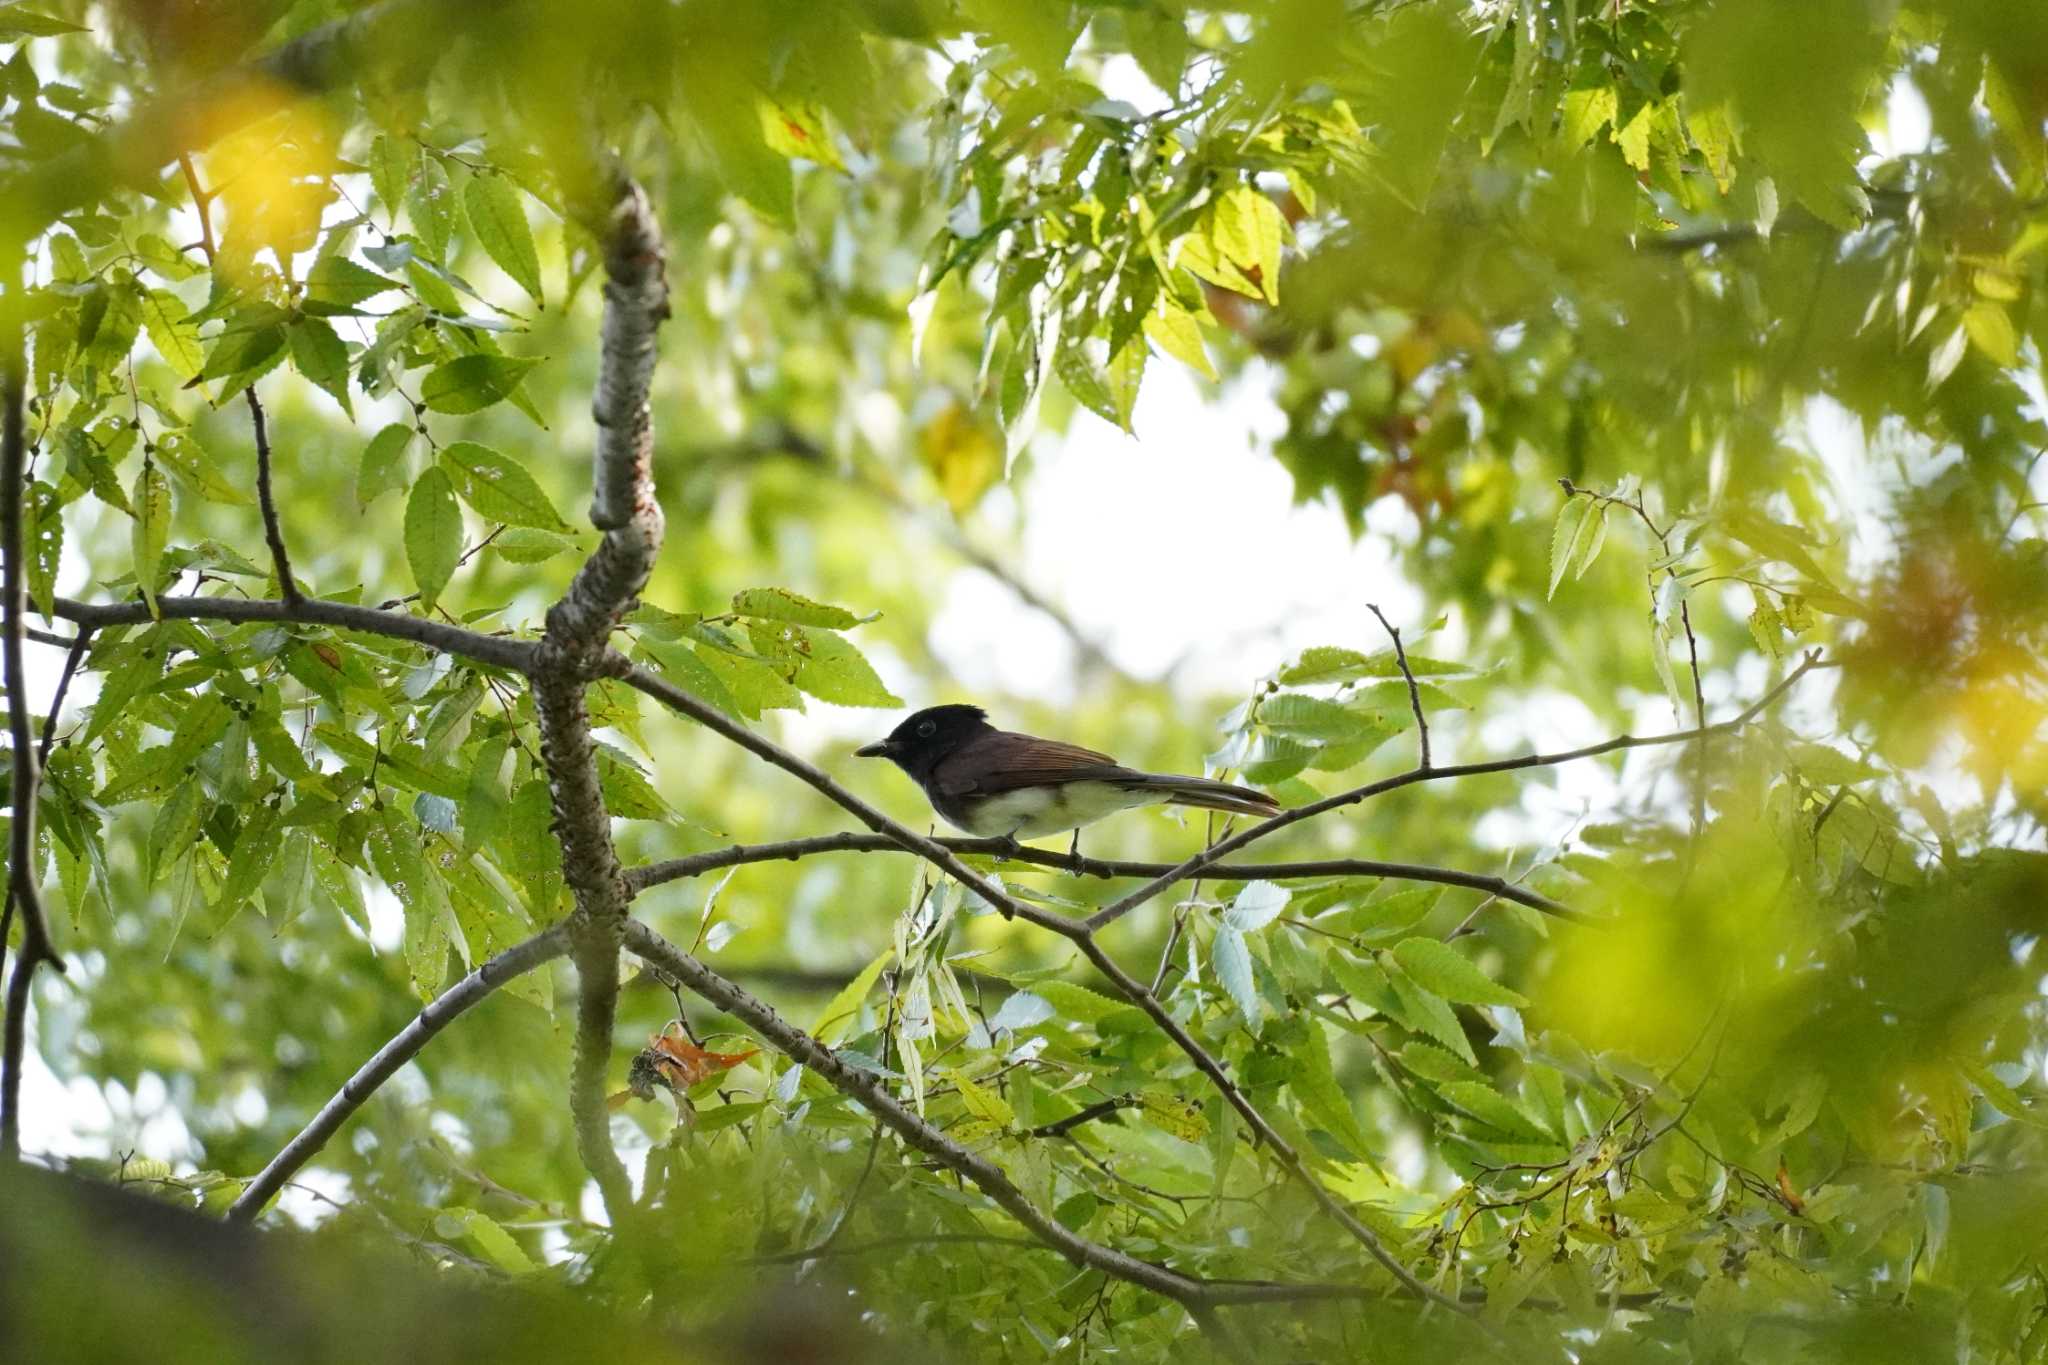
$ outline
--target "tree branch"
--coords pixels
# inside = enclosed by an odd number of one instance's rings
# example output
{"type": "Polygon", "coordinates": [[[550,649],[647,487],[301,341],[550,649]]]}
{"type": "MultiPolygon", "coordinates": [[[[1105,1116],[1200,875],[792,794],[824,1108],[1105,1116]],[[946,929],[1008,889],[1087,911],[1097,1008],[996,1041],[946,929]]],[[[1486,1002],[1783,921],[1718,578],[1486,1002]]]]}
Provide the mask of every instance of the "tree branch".
{"type": "Polygon", "coordinates": [[[1201,1280],[1111,1249],[1075,1234],[1033,1204],[999,1167],[956,1143],[889,1094],[882,1078],[839,1059],[838,1055],[741,988],[728,981],[642,923],[633,920],[626,927],[626,947],[673,976],[709,1002],[746,1024],[769,1044],[863,1106],[913,1148],[976,1184],[991,1200],[1038,1238],[1077,1265],[1091,1267],[1186,1304],[1203,1302],[1206,1289],[1201,1280]]]}
{"type": "Polygon", "coordinates": [[[644,587],[662,542],[664,525],[652,477],[653,429],[648,395],[655,361],[657,329],[669,313],[663,244],[650,204],[638,184],[612,167],[602,239],[607,277],[593,418],[597,427],[591,520],[604,534],[562,598],[551,609],[530,670],[556,830],[562,844],[564,876],[575,901],[568,934],[579,985],[570,1103],[580,1157],[596,1179],[615,1225],[627,1217],[632,1207],[631,1182],[611,1143],[605,1094],[619,986],[618,955],[631,898],[612,837],[586,701],[586,687],[606,669],[608,636],[644,587]]]}
{"type": "Polygon", "coordinates": [[[293,576],[283,536],[272,485],[271,448],[264,409],[252,384],[245,389],[244,395],[252,415],[254,438],[257,455],[257,491],[266,542],[270,552],[282,599],[289,605],[297,605],[303,598],[293,576]]]}
{"type": "MultiPolygon", "coordinates": [[[[1283,880],[1337,876],[1375,877],[1462,887],[1507,899],[1564,919],[1585,921],[1583,913],[1496,876],[1424,865],[1357,859],[1214,865],[1198,873],[1204,879],[1237,880],[1283,880]]],[[[636,894],[659,885],[734,866],[773,861],[793,861],[816,854],[840,852],[911,852],[889,835],[847,832],[753,845],[738,845],[628,869],[626,879],[636,894]]],[[[933,841],[955,853],[996,855],[1073,875],[1100,878],[1155,878],[1175,871],[1173,864],[1098,859],[989,839],[941,837],[933,841]]]]}
{"type": "MultiPolygon", "coordinates": [[[[49,711],[37,749],[37,771],[45,770],[54,744],[57,723],[70,685],[89,648],[92,631],[81,629],[69,643],[70,650],[53,695],[49,711]]],[[[10,880],[4,894],[4,908],[0,908],[0,979],[4,979],[4,969],[15,906],[15,893],[10,880]]]]}
{"type": "Polygon", "coordinates": [[[1708,726],[1646,737],[1622,736],[1574,750],[1430,768],[1416,768],[1289,810],[1208,847],[1083,921],[1091,932],[1113,923],[1175,882],[1200,874],[1222,857],[1293,824],[1412,784],[1549,766],[1628,749],[1683,743],[1741,729],[1809,672],[1826,666],[1816,651],[1810,651],[1796,669],[1758,701],[1736,717],[1708,726]]]}
{"type": "MultiPolygon", "coordinates": [[[[302,596],[297,602],[232,598],[164,595],[157,598],[158,615],[168,618],[271,622],[319,625],[394,638],[522,673],[531,672],[535,650],[533,643],[376,608],[302,596]]],[[[54,615],[88,629],[144,623],[153,619],[144,603],[89,604],[59,597],[53,604],[54,615]]]]}
{"type": "Polygon", "coordinates": [[[7,986],[3,1040],[0,1044],[0,1160],[11,1161],[19,1157],[19,1093],[25,1049],[26,1015],[34,971],[46,961],[61,973],[65,967],[51,940],[35,871],[35,819],[40,767],[31,728],[23,652],[27,596],[23,502],[26,492],[25,363],[19,319],[10,312],[0,328],[0,476],[0,554],[4,554],[4,603],[4,633],[1,637],[12,754],[12,809],[8,893],[21,910],[24,943],[7,986]]]}
{"type": "Polygon", "coordinates": [[[367,1100],[453,1020],[510,981],[564,954],[568,946],[567,929],[559,923],[491,957],[423,1008],[413,1020],[358,1069],[312,1119],[264,1168],[236,1199],[226,1215],[232,1221],[252,1220],[367,1100]]]}
{"type": "Polygon", "coordinates": [[[1419,752],[1418,769],[1425,771],[1431,768],[1431,750],[1427,722],[1417,682],[1407,660],[1400,632],[1388,620],[1377,605],[1368,603],[1368,609],[1390,635],[1401,674],[1405,682],[1418,730],[1419,752]]]}

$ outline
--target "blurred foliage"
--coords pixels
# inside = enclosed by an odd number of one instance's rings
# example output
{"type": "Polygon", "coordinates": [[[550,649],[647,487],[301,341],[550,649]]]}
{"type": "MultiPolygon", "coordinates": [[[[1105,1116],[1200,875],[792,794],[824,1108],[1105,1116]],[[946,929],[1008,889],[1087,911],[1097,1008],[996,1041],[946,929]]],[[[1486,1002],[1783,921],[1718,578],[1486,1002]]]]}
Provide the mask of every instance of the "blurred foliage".
{"type": "MultiPolygon", "coordinates": [[[[30,334],[32,594],[43,608],[73,564],[96,596],[266,593],[245,388],[269,406],[284,530],[309,591],[530,634],[580,558],[598,297],[585,210],[604,143],[649,184],[669,240],[673,301],[655,399],[668,549],[629,632],[635,656],[750,723],[813,704],[896,706],[863,650],[944,693],[934,591],[964,545],[1001,558],[992,491],[1029,480],[1034,436],[1096,417],[1126,428],[1154,366],[1270,388],[1285,417],[1273,450],[1299,492],[1390,531],[1443,628],[1409,640],[1440,764],[1552,748],[1568,714],[1615,733],[1730,719],[1816,648],[1830,665],[1738,733],[1626,754],[1619,797],[1545,848],[1507,847],[1548,767],[1413,784],[1261,843],[1272,858],[1365,855],[1505,872],[1602,920],[1575,928],[1464,891],[1371,882],[1201,883],[1108,936],[1339,1195],[1427,1280],[1470,1301],[1516,1360],[2039,1360],[2048,1349],[2041,969],[2048,722],[2043,359],[2048,343],[2048,9],[2027,0],[1283,0],[1219,10],[1164,0],[838,0],[497,6],[125,2],[0,10],[6,301],[30,334]]],[[[450,973],[561,914],[564,900],[528,700],[492,670],[333,630],[165,621],[96,638],[93,703],[63,718],[42,804],[47,877],[72,975],[38,984],[38,1046],[51,1068],[111,1106],[110,1150],[175,1116],[158,1191],[215,1210],[450,973]]],[[[765,1054],[618,1116],[665,1234],[627,1252],[591,1222],[564,1106],[567,1034],[545,971],[496,996],[437,1040],[319,1156],[318,1189],[346,1193],[333,1235],[399,1241],[433,1265],[554,1283],[688,1327],[713,1318],[779,1257],[824,1243],[874,1326],[975,1358],[1168,1358],[1198,1341],[1180,1308],[1062,1263],[815,1079],[765,1054]]],[[[1172,1044],[1049,941],[926,883],[901,858],[830,856],[648,892],[646,917],[881,1071],[1077,1231],[1202,1276],[1335,1282],[1366,1297],[1226,1312],[1259,1345],[1300,1358],[1434,1359],[1493,1348],[1412,1305],[1260,1150],[1172,1044]],[[1117,1096],[1127,1105],[1060,1138],[1030,1132],[1117,1096]]],[[[1296,805],[1400,769],[1415,737],[1400,671],[1363,627],[1220,699],[1096,668],[1070,707],[982,696],[1008,720],[1172,769],[1198,754],[1296,805]]],[[[631,859],[844,828],[823,798],[601,685],[605,787],[631,859]]],[[[1091,837],[1130,856],[1183,857],[1198,831],[1131,815],[1091,837]]],[[[1105,884],[1003,864],[1011,890],[1079,911],[1107,899],[1105,884]]],[[[649,976],[627,988],[625,1037],[662,1032],[676,1006],[649,976]]],[[[926,811],[893,777],[872,787],[909,821],[926,811]]]]}

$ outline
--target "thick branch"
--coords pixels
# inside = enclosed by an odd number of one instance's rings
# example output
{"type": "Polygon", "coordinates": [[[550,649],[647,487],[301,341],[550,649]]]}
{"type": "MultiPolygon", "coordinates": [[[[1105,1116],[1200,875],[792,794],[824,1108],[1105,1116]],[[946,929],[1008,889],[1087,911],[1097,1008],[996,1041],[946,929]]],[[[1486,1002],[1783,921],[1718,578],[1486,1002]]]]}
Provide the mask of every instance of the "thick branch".
{"type": "Polygon", "coordinates": [[[416,1018],[359,1068],[313,1118],[238,1196],[226,1214],[230,1220],[251,1220],[369,1098],[448,1024],[506,983],[564,954],[569,941],[564,926],[556,925],[492,957],[423,1008],[416,1018]]]}
{"type": "Polygon", "coordinates": [[[61,972],[65,969],[51,941],[35,872],[35,817],[40,765],[33,741],[23,651],[27,596],[23,500],[27,490],[23,338],[17,318],[8,318],[0,342],[0,467],[0,554],[4,554],[4,603],[4,635],[0,635],[7,695],[12,767],[12,808],[8,894],[21,911],[24,944],[7,987],[3,1039],[0,1043],[0,1160],[13,1160],[19,1155],[19,1092],[25,1047],[27,1005],[34,972],[45,961],[61,972]]]}
{"type": "MultiPolygon", "coordinates": [[[[1238,880],[1283,880],[1337,876],[1374,877],[1463,887],[1513,901],[1561,918],[1583,920],[1582,913],[1499,877],[1431,866],[1359,859],[1216,865],[1201,870],[1203,879],[1238,880]]],[[[838,852],[907,852],[900,842],[886,835],[847,832],[754,845],[740,845],[645,865],[626,871],[628,885],[637,893],[659,885],[738,865],[775,861],[792,861],[811,855],[838,852]]],[[[957,854],[997,855],[1074,875],[1101,878],[1155,878],[1175,871],[1173,864],[1097,859],[990,839],[942,837],[933,841],[957,854]]]]}
{"type": "Polygon", "coordinates": [[[1739,730],[1770,706],[1807,673],[1823,665],[1816,650],[1772,690],[1738,716],[1709,726],[1647,737],[1622,736],[1575,750],[1429,768],[1416,768],[1287,811],[1211,845],[1083,921],[1091,932],[1118,920],[1176,882],[1202,873],[1223,857],[1298,822],[1413,784],[1556,765],[1627,749],[1683,743],[1739,730]]]}
{"type": "Polygon", "coordinates": [[[631,897],[617,856],[596,759],[585,689],[605,668],[609,634],[643,589],[663,539],[663,520],[652,477],[653,431],[649,400],[657,330],[669,313],[663,246],[651,207],[641,189],[622,173],[613,174],[603,230],[607,278],[593,419],[598,429],[591,519],[605,534],[560,601],[548,611],[546,631],[535,652],[531,676],[557,835],[562,843],[564,876],[576,903],[568,927],[579,987],[570,1101],[580,1156],[597,1181],[615,1224],[631,1211],[631,1183],[611,1143],[604,1097],[619,987],[618,956],[631,897]]]}
{"type": "Polygon", "coordinates": [[[951,1140],[891,1095],[882,1079],[870,1071],[853,1066],[740,987],[728,981],[638,921],[628,924],[626,938],[628,948],[663,969],[715,1006],[745,1023],[769,1044],[863,1106],[913,1148],[976,1184],[990,1199],[1037,1237],[1077,1265],[1091,1267],[1189,1305],[1206,1301],[1203,1281],[1081,1238],[1031,1203],[1000,1168],[951,1140]]]}
{"type": "MultiPolygon", "coordinates": [[[[535,645],[509,637],[486,634],[393,611],[304,597],[295,602],[218,597],[159,596],[157,605],[160,616],[172,618],[314,624],[400,639],[452,654],[524,673],[531,669],[535,645]]],[[[59,597],[54,602],[54,615],[89,629],[151,621],[150,611],[144,603],[88,604],[59,597]]]]}

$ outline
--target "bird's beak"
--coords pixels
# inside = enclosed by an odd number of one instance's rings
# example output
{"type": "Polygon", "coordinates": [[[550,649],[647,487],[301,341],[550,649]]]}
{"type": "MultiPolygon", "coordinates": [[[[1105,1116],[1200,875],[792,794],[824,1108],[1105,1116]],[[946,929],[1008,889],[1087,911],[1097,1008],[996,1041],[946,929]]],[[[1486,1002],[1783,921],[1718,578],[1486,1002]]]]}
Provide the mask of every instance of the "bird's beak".
{"type": "Polygon", "coordinates": [[[885,739],[863,746],[855,751],[855,756],[871,758],[876,757],[888,757],[892,751],[889,741],[885,739]]]}

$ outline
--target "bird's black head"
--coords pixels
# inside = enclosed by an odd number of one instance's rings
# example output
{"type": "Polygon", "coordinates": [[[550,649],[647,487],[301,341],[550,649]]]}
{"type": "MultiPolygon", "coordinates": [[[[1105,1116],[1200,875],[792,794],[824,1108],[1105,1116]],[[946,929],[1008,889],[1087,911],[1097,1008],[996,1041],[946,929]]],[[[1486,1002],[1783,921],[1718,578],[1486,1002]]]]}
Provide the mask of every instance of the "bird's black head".
{"type": "Polygon", "coordinates": [[[856,756],[889,758],[913,777],[922,781],[937,763],[973,736],[991,729],[981,708],[965,704],[949,704],[924,709],[908,717],[885,739],[856,750],[856,756]]]}

